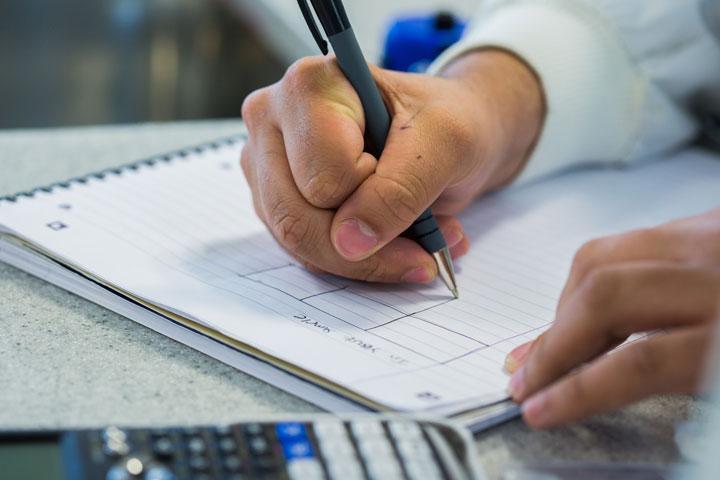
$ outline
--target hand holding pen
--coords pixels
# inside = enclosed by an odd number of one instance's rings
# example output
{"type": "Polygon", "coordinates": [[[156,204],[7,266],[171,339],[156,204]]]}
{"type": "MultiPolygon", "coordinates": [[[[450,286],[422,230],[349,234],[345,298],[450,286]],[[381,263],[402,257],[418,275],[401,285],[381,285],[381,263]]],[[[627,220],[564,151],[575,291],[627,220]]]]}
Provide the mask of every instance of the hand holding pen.
{"type": "Polygon", "coordinates": [[[243,105],[243,116],[249,131],[249,140],[243,151],[241,163],[252,190],[255,210],[280,244],[309,269],[362,280],[385,282],[430,283],[438,274],[437,262],[424,247],[402,234],[431,206],[451,256],[456,257],[465,253],[470,245],[456,214],[480,194],[508,182],[522,166],[524,156],[539,130],[541,111],[539,88],[531,72],[511,55],[498,51],[483,51],[464,56],[444,71],[444,78],[371,69],[374,82],[379,88],[390,127],[384,148],[373,145],[366,111],[359,96],[333,57],[312,57],[295,62],[280,82],[251,94],[243,105]]]}

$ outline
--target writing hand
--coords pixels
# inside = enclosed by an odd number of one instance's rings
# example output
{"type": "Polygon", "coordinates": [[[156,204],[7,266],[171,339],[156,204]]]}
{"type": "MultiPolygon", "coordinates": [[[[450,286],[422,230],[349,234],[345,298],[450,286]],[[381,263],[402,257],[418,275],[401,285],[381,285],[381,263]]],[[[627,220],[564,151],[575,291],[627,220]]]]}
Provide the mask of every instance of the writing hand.
{"type": "Polygon", "coordinates": [[[392,115],[391,131],[380,160],[363,151],[365,122],[360,100],[331,57],[314,57],[295,62],[280,82],[251,94],[243,104],[243,115],[250,137],[242,152],[241,165],[251,188],[256,212],[279,243],[309,269],[368,281],[425,283],[438,275],[433,259],[416,242],[398,236],[431,204],[453,256],[464,254],[469,246],[460,222],[454,216],[479,194],[507,183],[520,169],[541,125],[542,101],[538,82],[526,66],[510,54],[493,50],[470,53],[447,67],[443,78],[371,69],[392,115]]]}
{"type": "Polygon", "coordinates": [[[702,215],[672,222],[656,227],[591,241],[581,248],[575,258],[569,279],[559,301],[556,320],[550,329],[533,342],[518,347],[508,356],[506,368],[515,372],[510,382],[510,389],[513,399],[523,404],[523,416],[529,425],[536,428],[551,427],[617,408],[656,393],[694,393],[700,388],[703,364],[711,343],[715,326],[720,320],[720,208],[702,215]],[[637,341],[603,356],[634,333],[660,331],[646,339],[637,341]]]}

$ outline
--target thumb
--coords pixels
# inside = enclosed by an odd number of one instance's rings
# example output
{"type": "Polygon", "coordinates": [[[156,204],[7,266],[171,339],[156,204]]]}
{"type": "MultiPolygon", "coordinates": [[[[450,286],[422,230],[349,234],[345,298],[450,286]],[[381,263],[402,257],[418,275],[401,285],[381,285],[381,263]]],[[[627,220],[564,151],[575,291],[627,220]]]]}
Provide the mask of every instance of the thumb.
{"type": "Polygon", "coordinates": [[[422,128],[402,128],[405,124],[398,126],[399,120],[396,116],[391,127],[391,132],[374,173],[367,177],[341,206],[334,217],[332,229],[332,241],[338,253],[348,260],[356,261],[369,257],[408,228],[440,195],[450,182],[453,174],[451,163],[422,131],[422,128]]]}

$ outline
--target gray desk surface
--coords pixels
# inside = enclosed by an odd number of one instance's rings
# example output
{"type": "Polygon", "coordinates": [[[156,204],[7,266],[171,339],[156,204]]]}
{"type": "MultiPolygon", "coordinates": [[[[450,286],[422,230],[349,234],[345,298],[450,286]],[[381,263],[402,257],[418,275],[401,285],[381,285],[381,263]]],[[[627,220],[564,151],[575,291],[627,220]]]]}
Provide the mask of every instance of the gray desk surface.
{"type": "MultiPolygon", "coordinates": [[[[278,412],[316,412],[317,408],[115,314],[6,265],[0,264],[0,428],[29,428],[95,426],[110,423],[151,425],[198,422],[229,422],[241,416],[278,412]]],[[[574,426],[546,432],[531,432],[517,419],[477,437],[478,456],[492,478],[497,478],[504,464],[517,462],[577,460],[664,463],[674,460],[678,454],[673,439],[673,426],[695,408],[685,397],[659,397],[614,414],[601,416],[574,426]]],[[[0,132],[0,194],[11,193],[107,166],[116,165],[172,149],[239,132],[239,121],[219,121],[110,127],[0,132]]]]}

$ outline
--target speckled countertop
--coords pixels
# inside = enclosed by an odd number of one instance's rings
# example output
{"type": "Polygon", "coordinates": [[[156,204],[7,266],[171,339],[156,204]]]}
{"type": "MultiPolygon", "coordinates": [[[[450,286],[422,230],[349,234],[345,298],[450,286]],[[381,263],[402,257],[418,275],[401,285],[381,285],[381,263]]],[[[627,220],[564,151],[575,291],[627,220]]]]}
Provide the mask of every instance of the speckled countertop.
{"type": "MultiPolygon", "coordinates": [[[[111,423],[144,425],[229,422],[248,415],[285,412],[315,412],[319,410],[312,405],[96,305],[9,266],[0,263],[0,428],[30,428],[95,426],[111,423]]],[[[476,440],[478,456],[491,478],[498,478],[505,464],[575,460],[667,463],[678,457],[673,438],[674,425],[685,418],[695,406],[687,397],[659,397],[614,414],[601,416],[577,425],[548,432],[531,432],[518,419],[479,435],[476,440]]],[[[242,127],[240,121],[209,121],[63,129],[0,131],[0,195],[10,193],[238,132],[242,127]]]]}

